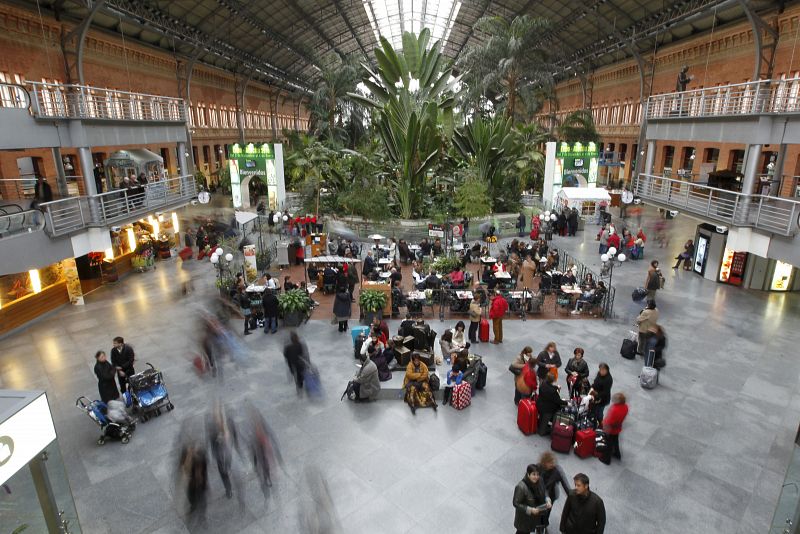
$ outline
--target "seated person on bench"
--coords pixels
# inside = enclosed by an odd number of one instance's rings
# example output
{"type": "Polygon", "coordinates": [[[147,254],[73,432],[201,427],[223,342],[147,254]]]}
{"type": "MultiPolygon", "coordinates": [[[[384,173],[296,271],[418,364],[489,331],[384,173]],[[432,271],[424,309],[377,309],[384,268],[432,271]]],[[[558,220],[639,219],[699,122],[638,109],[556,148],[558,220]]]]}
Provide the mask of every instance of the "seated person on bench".
{"type": "Polygon", "coordinates": [[[403,384],[405,391],[404,401],[409,405],[412,414],[416,414],[416,408],[432,406],[435,411],[438,407],[429,384],[429,374],[428,367],[420,359],[420,355],[414,352],[407,366],[403,384]]]}
{"type": "Polygon", "coordinates": [[[373,330],[370,335],[370,336],[362,345],[360,352],[361,355],[366,355],[368,351],[369,347],[374,347],[375,351],[379,352],[383,351],[385,347],[384,343],[380,339],[380,334],[373,330]]]}
{"type": "Polygon", "coordinates": [[[361,366],[357,374],[353,379],[352,387],[356,402],[363,401],[375,400],[381,388],[378,373],[378,369],[376,365],[365,353],[360,356],[361,366]]]}
{"type": "Polygon", "coordinates": [[[589,305],[599,304],[602,300],[606,291],[605,284],[602,280],[597,283],[597,287],[589,291],[585,291],[577,301],[575,308],[571,313],[575,315],[580,314],[582,309],[588,304],[589,305]]]}

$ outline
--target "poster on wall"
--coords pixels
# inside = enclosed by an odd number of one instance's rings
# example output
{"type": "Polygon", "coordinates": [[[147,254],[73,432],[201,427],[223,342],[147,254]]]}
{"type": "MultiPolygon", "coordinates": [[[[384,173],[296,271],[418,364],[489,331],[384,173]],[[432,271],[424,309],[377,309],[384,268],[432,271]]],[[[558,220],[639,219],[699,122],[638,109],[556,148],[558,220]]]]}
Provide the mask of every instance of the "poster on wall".
{"type": "Polygon", "coordinates": [[[234,208],[238,208],[242,207],[241,184],[241,179],[239,171],[239,164],[238,160],[230,159],[228,161],[231,180],[231,184],[232,196],[234,208]]]}
{"type": "Polygon", "coordinates": [[[562,142],[557,145],[554,158],[546,165],[553,165],[552,184],[552,189],[548,194],[547,200],[554,202],[560,190],[564,187],[584,187],[595,188],[597,183],[599,164],[599,153],[596,145],[592,142],[586,143],[576,142],[572,144],[562,142]]]}
{"type": "Polygon", "coordinates": [[[780,261],[776,261],[773,277],[771,283],[770,289],[776,291],[788,291],[790,284],[793,266],[791,264],[780,261]]]}
{"type": "Polygon", "coordinates": [[[703,275],[706,261],[706,255],[709,242],[705,236],[699,235],[698,240],[693,270],[697,273],[703,275]]]}
{"type": "Polygon", "coordinates": [[[244,263],[246,280],[248,283],[253,282],[258,278],[257,262],[256,255],[256,249],[255,245],[245,245],[243,248],[244,263]]]}

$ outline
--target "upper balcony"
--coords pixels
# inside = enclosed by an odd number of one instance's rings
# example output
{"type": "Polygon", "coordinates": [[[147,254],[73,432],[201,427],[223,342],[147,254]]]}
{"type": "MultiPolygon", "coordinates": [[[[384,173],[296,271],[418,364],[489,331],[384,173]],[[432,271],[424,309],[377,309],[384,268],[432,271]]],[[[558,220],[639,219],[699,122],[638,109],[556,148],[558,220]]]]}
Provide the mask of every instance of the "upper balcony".
{"type": "Polygon", "coordinates": [[[122,224],[141,218],[155,210],[169,210],[186,204],[196,197],[197,193],[195,179],[191,174],[150,183],[144,186],[110,191],[106,193],[91,196],[71,197],[40,204],[46,222],[45,230],[52,238],[75,233],[90,227],[108,227],[113,225],[122,224]]]}
{"type": "Polygon", "coordinates": [[[645,174],[640,174],[634,184],[634,194],[648,202],[667,209],[677,210],[712,221],[735,227],[747,227],[782,236],[793,236],[797,231],[800,212],[800,201],[786,198],[762,195],[750,195],[691,182],[684,180],[645,174]]]}

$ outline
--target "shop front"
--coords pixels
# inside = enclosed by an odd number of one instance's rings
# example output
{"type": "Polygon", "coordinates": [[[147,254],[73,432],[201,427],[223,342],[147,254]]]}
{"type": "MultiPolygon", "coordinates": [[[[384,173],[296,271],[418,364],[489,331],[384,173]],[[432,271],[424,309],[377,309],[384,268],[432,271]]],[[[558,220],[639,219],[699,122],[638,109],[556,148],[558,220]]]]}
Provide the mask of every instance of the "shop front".
{"type": "Polygon", "coordinates": [[[234,208],[248,208],[263,200],[267,210],[279,210],[284,208],[286,194],[285,190],[282,145],[267,143],[250,143],[243,145],[236,143],[228,147],[228,159],[234,208]],[[251,198],[251,184],[253,180],[259,181],[258,187],[252,187],[258,198],[251,198]],[[266,194],[258,194],[259,191],[266,194]]]}
{"type": "Polygon", "coordinates": [[[3,489],[2,527],[4,532],[23,532],[57,534],[80,534],[81,530],[74,501],[65,470],[46,394],[42,391],[22,391],[0,390],[0,483],[3,489]]]}

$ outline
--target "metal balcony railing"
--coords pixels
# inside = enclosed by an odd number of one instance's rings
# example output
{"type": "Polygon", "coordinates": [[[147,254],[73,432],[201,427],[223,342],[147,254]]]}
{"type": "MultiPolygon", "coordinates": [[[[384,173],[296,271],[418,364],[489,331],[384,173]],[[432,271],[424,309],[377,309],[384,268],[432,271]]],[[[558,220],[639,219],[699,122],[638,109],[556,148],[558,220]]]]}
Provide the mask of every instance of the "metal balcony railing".
{"type": "Polygon", "coordinates": [[[647,108],[647,120],[769,114],[800,114],[800,77],[776,80],[767,80],[713,87],[649,96],[647,108]]]}
{"type": "Polygon", "coordinates": [[[36,117],[43,118],[78,119],[131,121],[186,122],[186,111],[183,99],[170,97],[136,93],[78,85],[71,85],[35,82],[29,82],[32,111],[36,117]]]}
{"type": "Polygon", "coordinates": [[[124,222],[143,216],[159,208],[165,209],[189,202],[197,194],[195,180],[191,174],[147,184],[146,186],[115,190],[92,196],[72,197],[41,204],[47,223],[46,229],[51,236],[65,235],[89,227],[102,227],[124,222]]]}
{"type": "Polygon", "coordinates": [[[772,233],[788,236],[794,235],[798,227],[798,215],[800,215],[800,201],[786,198],[760,195],[749,195],[681,180],[652,175],[640,174],[634,185],[634,194],[647,201],[659,203],[667,207],[736,227],[750,227],[772,233]]]}
{"type": "Polygon", "coordinates": [[[45,218],[41,211],[37,210],[24,210],[22,207],[14,204],[0,206],[0,238],[8,237],[19,234],[42,230],[45,225],[45,218]]]}
{"type": "Polygon", "coordinates": [[[0,82],[0,108],[17,109],[26,109],[30,107],[31,101],[29,94],[25,87],[19,84],[4,82],[0,82]]]}

